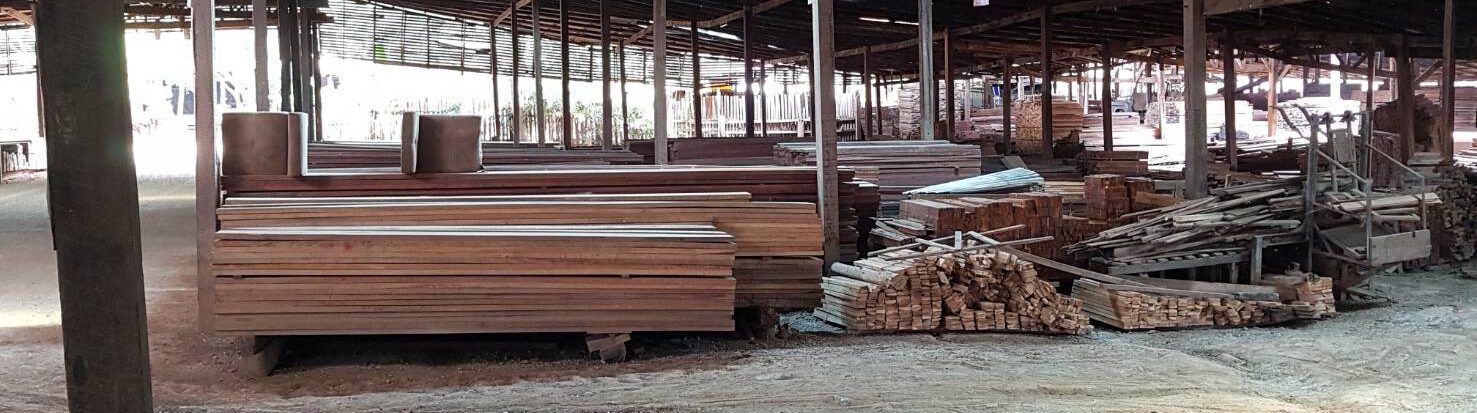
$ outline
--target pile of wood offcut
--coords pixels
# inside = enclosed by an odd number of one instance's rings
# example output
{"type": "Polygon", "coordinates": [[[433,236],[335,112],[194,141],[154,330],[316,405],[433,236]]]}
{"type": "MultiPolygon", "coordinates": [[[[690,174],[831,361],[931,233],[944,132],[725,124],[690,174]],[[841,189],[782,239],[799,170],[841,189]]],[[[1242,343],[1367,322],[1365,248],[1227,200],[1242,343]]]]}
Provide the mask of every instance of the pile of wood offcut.
{"type": "Polygon", "coordinates": [[[824,278],[825,302],[814,311],[817,317],[853,331],[1003,331],[1066,334],[1084,334],[1092,328],[1079,300],[1059,295],[1051,284],[1038,278],[1035,266],[1006,252],[994,251],[949,252],[931,248],[924,252],[903,249],[884,253],[876,257],[858,261],[853,265],[837,264],[832,268],[838,275],[824,278]]]}
{"type": "Polygon", "coordinates": [[[286,228],[222,230],[216,234],[211,268],[213,285],[211,326],[219,333],[252,335],[411,334],[538,332],[624,333],[638,331],[732,331],[735,281],[731,278],[736,248],[731,237],[709,225],[585,225],[577,226],[397,227],[286,228]]]}
{"type": "MultiPolygon", "coordinates": [[[[1043,130],[1042,103],[1039,98],[1026,98],[1016,102],[1012,112],[1015,131],[1012,139],[1017,145],[1017,152],[1027,155],[1040,155],[1043,130]]],[[[1056,96],[1052,103],[1052,113],[1053,141],[1060,141],[1080,133],[1083,126],[1083,111],[1081,105],[1066,97],[1056,96]]]]}

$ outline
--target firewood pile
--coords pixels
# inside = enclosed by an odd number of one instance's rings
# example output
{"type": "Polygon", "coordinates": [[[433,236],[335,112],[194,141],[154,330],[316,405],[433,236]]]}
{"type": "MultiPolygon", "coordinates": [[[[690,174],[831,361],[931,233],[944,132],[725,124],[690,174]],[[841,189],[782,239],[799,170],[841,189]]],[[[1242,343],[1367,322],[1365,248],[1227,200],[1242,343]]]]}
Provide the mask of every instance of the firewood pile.
{"type": "Polygon", "coordinates": [[[1058,294],[1050,283],[1038,278],[1035,266],[1008,253],[979,251],[946,255],[920,256],[932,253],[945,254],[944,250],[931,248],[923,253],[905,249],[858,261],[854,265],[838,264],[832,267],[838,275],[824,278],[823,285],[826,295],[822,306],[814,312],[817,317],[854,331],[998,331],[1064,334],[1084,334],[1092,329],[1081,301],[1058,294]]]}
{"type": "Polygon", "coordinates": [[[1239,243],[1260,235],[1273,235],[1286,233],[1299,227],[1302,208],[1301,179],[1285,179],[1213,190],[1214,197],[1179,203],[1168,207],[1131,214],[1124,218],[1137,218],[1137,222],[1104,231],[1094,238],[1068,246],[1068,251],[1074,253],[1094,251],[1108,253],[1116,260],[1128,260],[1159,255],[1239,246],[1239,243]]]}
{"type": "Polygon", "coordinates": [[[1459,262],[1468,260],[1477,254],[1477,187],[1470,181],[1468,169],[1458,167],[1444,167],[1438,169],[1442,180],[1436,191],[1442,201],[1442,218],[1440,223],[1444,225],[1446,240],[1442,243],[1447,249],[1443,255],[1450,260],[1459,262]]]}

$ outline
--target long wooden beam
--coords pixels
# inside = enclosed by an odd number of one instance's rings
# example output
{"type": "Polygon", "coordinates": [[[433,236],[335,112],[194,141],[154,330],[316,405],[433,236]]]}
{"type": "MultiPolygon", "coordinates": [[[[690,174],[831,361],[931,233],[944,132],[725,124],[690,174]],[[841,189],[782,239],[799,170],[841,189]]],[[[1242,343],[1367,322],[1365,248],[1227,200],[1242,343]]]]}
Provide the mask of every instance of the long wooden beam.
{"type": "MultiPolygon", "coordinates": [[[[725,25],[743,18],[745,14],[745,10],[741,10],[723,15],[713,19],[695,22],[697,27],[703,29],[709,29],[725,25]]],[[[794,0],[770,0],[747,8],[754,14],[764,12],[794,0]]],[[[653,23],[632,34],[624,41],[632,42],[651,34],[653,23]]],[[[684,20],[665,20],[664,27],[685,27],[694,25],[694,21],[684,20]]],[[[640,24],[636,21],[630,21],[631,24],[640,24]]]]}
{"type": "Polygon", "coordinates": [[[1262,9],[1311,2],[1316,0],[1207,0],[1206,5],[1205,15],[1210,16],[1262,9]]]}

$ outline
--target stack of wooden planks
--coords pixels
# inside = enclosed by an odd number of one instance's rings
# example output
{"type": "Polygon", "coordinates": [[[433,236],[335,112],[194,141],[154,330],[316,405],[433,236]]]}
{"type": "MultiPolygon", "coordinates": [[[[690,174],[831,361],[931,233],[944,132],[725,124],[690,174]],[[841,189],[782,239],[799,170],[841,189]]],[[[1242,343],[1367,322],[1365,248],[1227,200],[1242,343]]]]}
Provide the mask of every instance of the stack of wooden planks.
{"type": "MultiPolygon", "coordinates": [[[[874,246],[891,247],[905,244],[917,237],[935,238],[950,235],[957,231],[977,231],[989,233],[1001,240],[1015,240],[1058,236],[1063,216],[1062,197],[1057,194],[1038,192],[1027,192],[989,198],[979,197],[941,198],[909,200],[901,202],[899,217],[893,220],[880,221],[871,234],[874,246]]],[[[1060,257],[1062,243],[1054,239],[1022,247],[1027,251],[1049,257],[1060,257]]]]}
{"type": "Polygon", "coordinates": [[[1114,174],[1128,176],[1142,176],[1148,174],[1148,152],[1144,151],[1085,151],[1078,154],[1077,161],[1078,170],[1085,175],[1100,174],[1114,174]]]}
{"type": "Polygon", "coordinates": [[[710,224],[732,236],[737,246],[738,263],[734,267],[734,276],[738,280],[737,303],[739,307],[761,306],[784,308],[812,308],[820,303],[820,288],[822,236],[814,205],[807,203],[751,202],[747,193],[728,194],[666,194],[535,196],[369,198],[350,203],[340,199],[328,205],[319,200],[297,203],[290,198],[282,198],[273,203],[257,200],[245,206],[234,200],[218,210],[217,215],[222,228],[313,227],[351,227],[373,225],[436,227],[503,225],[587,225],[596,226],[624,224],[710,224]]]}
{"type": "Polygon", "coordinates": [[[1073,282],[1072,297],[1082,301],[1085,310],[1092,319],[1122,330],[1174,329],[1200,327],[1232,327],[1266,325],[1288,321],[1293,318],[1291,308],[1277,301],[1243,299],[1227,294],[1140,287],[1109,284],[1087,279],[1080,279],[1073,282]]]}
{"type": "MultiPolygon", "coordinates": [[[[547,164],[632,165],[641,163],[641,156],[632,152],[618,149],[612,150],[586,149],[567,150],[556,148],[513,147],[483,143],[483,165],[536,165],[547,164]]],[[[398,166],[401,161],[400,145],[396,144],[358,143],[311,143],[308,152],[308,164],[310,168],[365,168],[398,166]]]]}
{"type": "MultiPolygon", "coordinates": [[[[769,165],[773,163],[773,146],[780,143],[814,141],[814,138],[796,137],[734,137],[676,138],[667,140],[668,161],[673,164],[698,165],[769,165]]],[[[630,151],[641,155],[645,164],[655,164],[655,147],[652,140],[629,141],[630,151]]]]}
{"type": "Polygon", "coordinates": [[[1034,265],[1008,253],[979,251],[947,255],[928,256],[908,250],[900,250],[859,261],[854,265],[838,264],[832,268],[837,275],[824,279],[825,303],[814,312],[819,318],[854,331],[990,331],[1083,334],[1092,329],[1080,301],[1057,294],[1051,284],[1038,278],[1034,265]]]}
{"type": "Polygon", "coordinates": [[[1319,319],[1330,318],[1337,315],[1334,287],[1334,279],[1294,270],[1284,274],[1264,276],[1262,284],[1272,286],[1276,288],[1283,302],[1288,303],[1297,318],[1314,320],[1319,319]]]}
{"type": "MultiPolygon", "coordinates": [[[[1026,98],[1016,102],[1012,113],[1015,131],[1012,140],[1020,154],[1029,155],[1041,155],[1042,115],[1040,98],[1026,98]]],[[[1065,97],[1058,96],[1053,99],[1052,113],[1053,141],[1060,142],[1081,132],[1083,125],[1083,110],[1079,103],[1073,102],[1065,97]]]]}
{"type": "MultiPolygon", "coordinates": [[[[460,196],[563,194],[630,194],[720,192],[748,192],[757,201],[782,202],[817,202],[817,184],[814,167],[651,167],[639,166],[611,167],[551,166],[535,170],[492,170],[475,173],[409,176],[388,170],[344,170],[332,172],[314,172],[300,178],[265,176],[235,176],[222,178],[222,185],[228,197],[460,196]]],[[[877,209],[874,188],[852,181],[853,171],[840,170],[839,205],[841,226],[840,240],[843,259],[855,259],[858,254],[858,227],[864,227],[877,209]]]]}
{"type": "MultiPolygon", "coordinates": [[[[877,167],[877,183],[885,201],[896,201],[902,199],[904,192],[926,186],[980,175],[981,158],[980,149],[976,146],[955,144],[945,141],[867,141],[863,142],[839,142],[837,149],[838,153],[837,166],[862,168],[877,167]]],[[[774,148],[775,163],[782,165],[815,166],[815,146],[813,142],[779,143],[774,148]]]]}
{"type": "Polygon", "coordinates": [[[1084,178],[1084,196],[1087,206],[1085,213],[1088,218],[1097,220],[1118,221],[1122,216],[1131,212],[1132,205],[1128,187],[1124,177],[1120,175],[1102,174],[1098,175],[1089,175],[1084,178]]]}
{"type": "Polygon", "coordinates": [[[709,225],[584,225],[572,226],[361,227],[233,229],[216,233],[212,265],[214,330],[221,333],[253,335],[414,334],[533,332],[623,333],[637,331],[731,331],[735,282],[732,277],[735,248],[732,237],[709,225]]]}
{"type": "Polygon", "coordinates": [[[1441,256],[1449,261],[1458,262],[1467,261],[1477,254],[1477,187],[1471,179],[1477,175],[1462,167],[1451,166],[1439,168],[1441,182],[1436,191],[1442,200],[1440,227],[1439,236],[1441,248],[1441,256]]]}

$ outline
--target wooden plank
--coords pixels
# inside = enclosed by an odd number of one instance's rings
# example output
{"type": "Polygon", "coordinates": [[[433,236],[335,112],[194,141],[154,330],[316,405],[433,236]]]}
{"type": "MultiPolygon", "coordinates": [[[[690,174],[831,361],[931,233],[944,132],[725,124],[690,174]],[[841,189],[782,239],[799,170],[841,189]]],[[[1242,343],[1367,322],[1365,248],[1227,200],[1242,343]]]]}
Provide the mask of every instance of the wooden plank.
{"type": "Polygon", "coordinates": [[[1368,257],[1371,265],[1379,266],[1421,259],[1431,258],[1432,248],[1432,239],[1430,230],[1420,230],[1411,232],[1372,237],[1369,242],[1368,257]]]}

